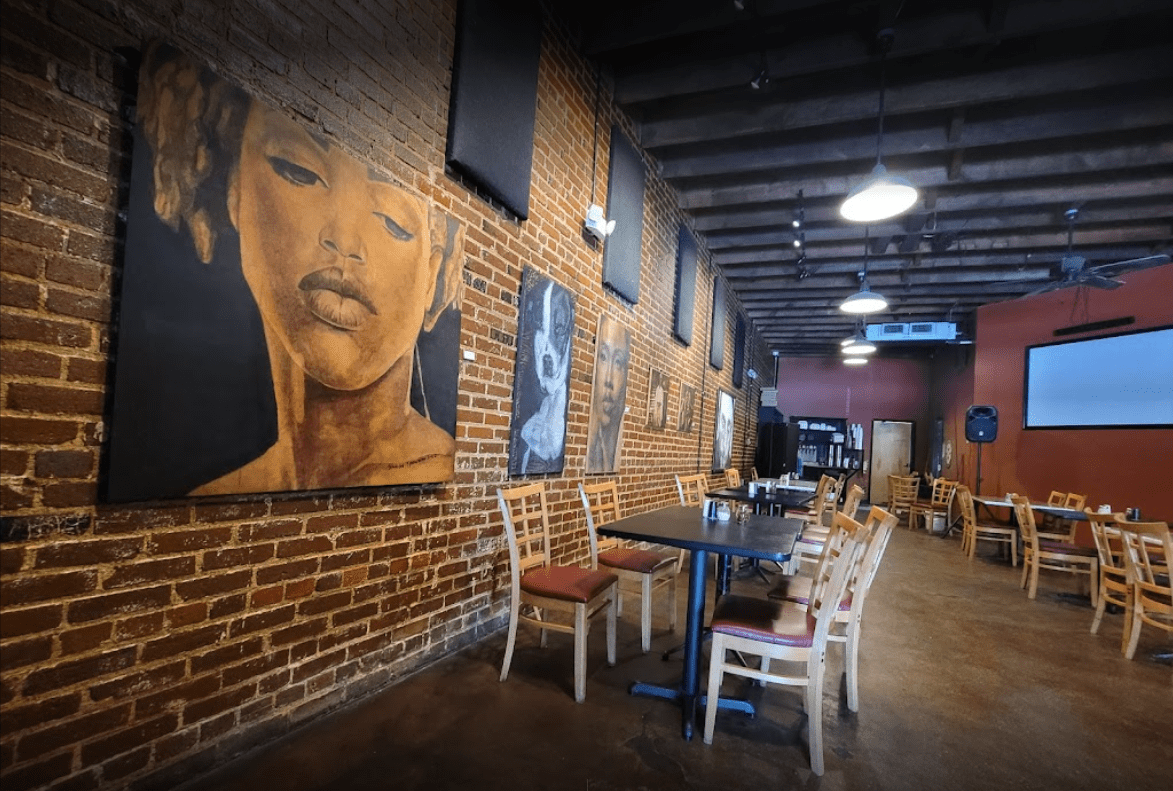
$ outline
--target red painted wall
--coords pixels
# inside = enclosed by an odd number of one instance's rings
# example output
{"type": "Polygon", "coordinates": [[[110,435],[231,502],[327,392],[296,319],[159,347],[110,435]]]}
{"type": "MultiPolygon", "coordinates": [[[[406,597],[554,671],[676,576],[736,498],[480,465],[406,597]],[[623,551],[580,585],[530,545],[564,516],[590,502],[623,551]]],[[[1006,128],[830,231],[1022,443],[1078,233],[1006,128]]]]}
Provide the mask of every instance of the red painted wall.
{"type": "MultiPolygon", "coordinates": [[[[870,460],[872,420],[912,420],[915,424],[917,469],[926,465],[928,443],[931,435],[930,409],[931,395],[929,362],[922,360],[888,359],[877,358],[860,367],[844,366],[839,358],[779,357],[777,370],[778,410],[787,415],[819,416],[845,418],[851,423],[861,423],[864,428],[864,458],[870,460]]],[[[851,479],[868,489],[867,475],[860,474],[851,479]]]]}
{"type": "MultiPolygon", "coordinates": [[[[1044,500],[1052,489],[1086,493],[1089,505],[1110,504],[1115,510],[1136,506],[1147,516],[1173,520],[1173,429],[1139,429],[1022,430],[1022,412],[1025,347],[1055,341],[1053,329],[1125,316],[1136,317],[1129,330],[1173,324],[1173,264],[1121,276],[1126,285],[1115,290],[1069,288],[1031,298],[987,305],[977,310],[974,403],[995,405],[999,411],[998,439],[983,449],[983,493],[1014,491],[1044,500]]],[[[1095,376],[1095,371],[1073,372],[1073,387],[1079,387],[1078,375],[1095,376]]],[[[1068,338],[1095,337],[1096,332],[1068,338]]]]}
{"type": "MultiPolygon", "coordinates": [[[[943,452],[941,476],[960,481],[976,492],[976,470],[977,446],[965,440],[965,416],[969,407],[974,404],[974,369],[975,347],[971,346],[943,346],[934,351],[931,370],[932,392],[931,417],[942,417],[944,424],[944,437],[946,448],[943,452]]],[[[983,478],[989,480],[983,454],[983,478]]],[[[983,487],[982,492],[989,492],[988,487],[983,487]]]]}

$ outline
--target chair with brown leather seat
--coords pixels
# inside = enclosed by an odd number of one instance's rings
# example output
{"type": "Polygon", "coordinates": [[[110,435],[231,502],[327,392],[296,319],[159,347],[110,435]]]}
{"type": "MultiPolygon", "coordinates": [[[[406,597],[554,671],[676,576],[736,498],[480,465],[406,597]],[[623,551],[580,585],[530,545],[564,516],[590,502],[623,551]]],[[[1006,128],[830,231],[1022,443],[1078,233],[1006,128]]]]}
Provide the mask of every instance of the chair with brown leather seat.
{"type": "Polygon", "coordinates": [[[1116,517],[1121,515],[1113,513],[1101,513],[1085,509],[1097,551],[1099,597],[1090,631],[1093,635],[1097,633],[1108,604],[1114,605],[1122,609],[1125,614],[1121,647],[1121,652],[1125,653],[1129,642],[1131,621],[1131,603],[1132,587],[1123,553],[1122,536],[1116,522],[1116,517]]]}
{"type": "Polygon", "coordinates": [[[1023,571],[1021,586],[1028,587],[1028,598],[1035,600],[1040,569],[1056,570],[1088,577],[1092,605],[1097,606],[1098,560],[1096,550],[1061,541],[1056,541],[1040,538],[1035,525],[1033,510],[1028,498],[1012,494],[1011,499],[1018,522],[1023,545],[1023,571]]]}
{"type": "Polygon", "coordinates": [[[586,518],[593,568],[602,568],[617,575],[620,581],[617,615],[622,615],[622,601],[625,593],[638,593],[641,605],[641,647],[646,654],[650,649],[653,593],[663,589],[668,613],[669,632],[675,632],[677,617],[675,583],[680,567],[680,554],[676,552],[669,553],[625,546],[620,539],[599,536],[596,529],[620,518],[618,490],[615,481],[606,481],[593,484],[580,483],[578,487],[586,518]]]}
{"type": "Polygon", "coordinates": [[[556,564],[551,560],[548,511],[544,485],[539,482],[506,490],[497,489],[510,556],[511,591],[508,635],[500,678],[502,682],[507,679],[515,646],[517,627],[520,621],[540,628],[540,644],[545,647],[548,630],[574,634],[574,687],[576,702],[585,700],[587,642],[590,618],[605,611],[607,624],[607,663],[614,666],[616,654],[616,618],[618,575],[608,571],[556,564]]]}
{"type": "Polygon", "coordinates": [[[1128,521],[1117,515],[1116,523],[1121,532],[1123,548],[1132,584],[1132,609],[1126,616],[1129,620],[1129,639],[1125,652],[1126,659],[1134,659],[1142,627],[1146,625],[1153,626],[1173,636],[1173,581],[1170,576],[1170,569],[1173,562],[1173,537],[1166,522],[1136,522],[1128,521]]]}
{"type": "Polygon", "coordinates": [[[948,520],[949,512],[954,492],[959,482],[940,477],[933,481],[931,493],[931,497],[927,500],[918,499],[911,504],[909,518],[910,529],[918,517],[924,517],[926,530],[931,533],[936,516],[941,516],[948,520]]]}
{"type": "Polygon", "coordinates": [[[919,475],[913,474],[908,476],[894,475],[888,475],[889,492],[888,510],[899,519],[902,513],[908,515],[908,525],[910,529],[914,526],[911,514],[911,508],[918,498],[919,486],[919,475]]]}
{"type": "Polygon", "coordinates": [[[801,608],[793,603],[747,596],[729,595],[720,598],[711,620],[712,640],[703,740],[707,745],[713,742],[721,683],[727,674],[754,679],[764,683],[803,687],[811,768],[815,775],[823,775],[822,722],[823,683],[828,634],[848,581],[856,573],[865,531],[860,524],[838,513],[834,519],[850,521],[850,536],[843,544],[839,554],[822,572],[807,607],[801,608]],[[782,673],[770,672],[770,663],[774,659],[802,666],[798,672],[782,673]],[[741,663],[742,655],[760,656],[760,669],[741,663]],[[732,651],[736,659],[727,658],[732,651]]]}
{"type": "Polygon", "coordinates": [[[982,523],[977,520],[976,511],[970,490],[966,485],[958,485],[954,496],[958,502],[963,524],[963,537],[962,548],[971,561],[975,554],[977,541],[987,541],[1009,546],[1013,566],[1017,567],[1018,560],[1017,553],[1018,530],[1011,526],[982,523]]]}

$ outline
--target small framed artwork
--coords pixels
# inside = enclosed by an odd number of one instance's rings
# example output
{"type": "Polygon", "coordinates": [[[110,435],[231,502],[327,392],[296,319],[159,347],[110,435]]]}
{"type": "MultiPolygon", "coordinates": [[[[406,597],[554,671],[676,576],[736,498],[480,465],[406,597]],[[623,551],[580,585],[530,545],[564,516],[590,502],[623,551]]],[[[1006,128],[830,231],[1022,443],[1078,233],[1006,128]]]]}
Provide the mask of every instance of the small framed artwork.
{"type": "Polygon", "coordinates": [[[680,389],[680,397],[677,430],[681,433],[692,433],[694,426],[694,421],[696,397],[696,392],[695,388],[682,382],[680,389]]]}
{"type": "Polygon", "coordinates": [[[734,401],[732,393],[722,390],[718,390],[717,405],[715,417],[712,470],[717,471],[723,470],[729,467],[731,459],[733,433],[734,401]]]}
{"type": "Polygon", "coordinates": [[[651,368],[649,376],[649,393],[647,427],[662,430],[667,426],[668,404],[670,389],[670,376],[661,371],[651,368]]]}
{"type": "Polygon", "coordinates": [[[559,472],[563,469],[571,346],[574,327],[574,303],[571,291],[527,266],[523,275],[513,398],[513,415],[511,424],[509,470],[511,475],[559,472]]]}

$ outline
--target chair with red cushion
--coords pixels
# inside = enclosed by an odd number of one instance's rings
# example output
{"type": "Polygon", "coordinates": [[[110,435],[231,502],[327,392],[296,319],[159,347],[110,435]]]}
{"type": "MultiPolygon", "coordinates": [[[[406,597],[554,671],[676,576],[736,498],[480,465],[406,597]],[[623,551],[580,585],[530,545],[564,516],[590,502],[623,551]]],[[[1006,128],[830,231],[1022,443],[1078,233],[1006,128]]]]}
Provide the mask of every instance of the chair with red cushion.
{"type": "Polygon", "coordinates": [[[586,649],[590,618],[605,610],[607,623],[607,662],[614,666],[616,654],[616,610],[618,594],[618,576],[608,571],[554,564],[551,558],[547,502],[543,484],[539,482],[506,490],[498,489],[498,497],[510,554],[511,592],[508,635],[500,679],[507,680],[514,649],[518,623],[522,621],[540,628],[540,644],[545,647],[548,630],[574,634],[574,684],[576,702],[585,700],[586,671],[586,649]]]}
{"type": "Polygon", "coordinates": [[[669,632],[674,632],[676,625],[676,610],[675,581],[680,569],[681,552],[667,553],[626,546],[617,538],[609,538],[598,535],[597,528],[620,518],[618,491],[614,480],[592,484],[579,484],[579,490],[585,513],[592,560],[592,568],[602,568],[617,575],[620,581],[617,615],[622,615],[622,602],[624,593],[637,593],[641,600],[641,647],[645,653],[650,650],[653,591],[664,589],[668,613],[669,632]]]}
{"type": "Polygon", "coordinates": [[[1023,566],[1022,587],[1027,587],[1029,582],[1028,598],[1035,599],[1040,568],[1066,572],[1088,577],[1092,606],[1098,605],[1097,591],[1098,561],[1096,548],[1079,546],[1068,542],[1045,539],[1039,536],[1035,523],[1033,510],[1028,498],[1012,494],[1011,499],[1019,525],[1023,546],[1023,566]]]}
{"type": "Polygon", "coordinates": [[[829,630],[849,579],[853,576],[862,553],[861,546],[866,530],[843,514],[836,514],[832,524],[850,522],[850,532],[837,557],[826,565],[816,580],[808,606],[800,607],[790,602],[729,594],[720,599],[711,620],[712,642],[703,740],[707,744],[712,744],[722,680],[727,673],[768,683],[804,687],[804,707],[807,713],[807,729],[812,773],[823,775],[822,716],[824,661],[829,630]],[[771,672],[770,665],[776,659],[793,668],[788,672],[771,672]],[[743,655],[759,656],[760,668],[756,669],[740,661],[743,655]],[[735,659],[727,658],[731,651],[735,659]]]}

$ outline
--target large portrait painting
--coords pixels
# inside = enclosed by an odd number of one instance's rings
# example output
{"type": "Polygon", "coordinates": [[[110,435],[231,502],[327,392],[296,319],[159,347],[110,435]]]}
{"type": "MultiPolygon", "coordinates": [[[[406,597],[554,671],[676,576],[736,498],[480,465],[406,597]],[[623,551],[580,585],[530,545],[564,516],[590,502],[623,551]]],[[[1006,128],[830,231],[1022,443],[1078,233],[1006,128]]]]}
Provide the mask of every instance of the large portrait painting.
{"type": "Polygon", "coordinates": [[[669,375],[652,367],[649,373],[649,396],[647,412],[647,427],[662,430],[667,426],[668,405],[671,383],[669,375]]]}
{"type": "Polygon", "coordinates": [[[694,424],[696,397],[696,388],[682,382],[680,389],[679,411],[677,425],[677,430],[682,433],[689,433],[693,431],[694,424]]]}
{"type": "Polygon", "coordinates": [[[167,44],[153,43],[144,52],[140,77],[115,371],[112,432],[106,495],[113,500],[427,483],[451,480],[454,471],[462,227],[428,200],[248,94],[167,44]]]}
{"type": "Polygon", "coordinates": [[[715,422],[713,452],[713,464],[712,469],[716,472],[730,467],[732,449],[734,410],[734,400],[732,394],[724,390],[718,390],[717,405],[715,413],[715,422]]]}
{"type": "Polygon", "coordinates": [[[571,341],[574,327],[574,307],[571,292],[528,266],[524,271],[518,335],[510,442],[509,473],[518,474],[559,472],[563,469],[568,397],[571,341]]]}
{"type": "Polygon", "coordinates": [[[600,315],[596,340],[596,354],[588,430],[587,473],[615,473],[619,468],[631,348],[631,334],[629,329],[607,315],[600,315]]]}

